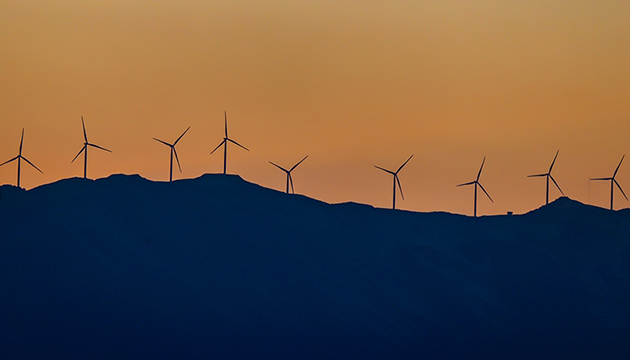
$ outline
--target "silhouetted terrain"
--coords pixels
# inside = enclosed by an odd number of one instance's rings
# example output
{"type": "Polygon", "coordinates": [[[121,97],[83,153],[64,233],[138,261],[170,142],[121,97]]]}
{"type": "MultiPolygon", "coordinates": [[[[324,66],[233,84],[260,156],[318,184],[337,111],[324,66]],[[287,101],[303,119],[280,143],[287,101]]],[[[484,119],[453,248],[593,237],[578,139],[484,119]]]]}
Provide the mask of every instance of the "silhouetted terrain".
{"type": "Polygon", "coordinates": [[[524,215],[473,218],[445,213],[417,213],[376,208],[353,203],[331,205],[298,195],[289,195],[246,182],[237,176],[211,175],[169,183],[149,181],[138,176],[116,175],[100,180],[68,179],[26,191],[10,186],[0,186],[0,348],[2,359],[212,359],[291,359],[550,358],[630,358],[630,210],[613,212],[564,198],[524,215]]]}

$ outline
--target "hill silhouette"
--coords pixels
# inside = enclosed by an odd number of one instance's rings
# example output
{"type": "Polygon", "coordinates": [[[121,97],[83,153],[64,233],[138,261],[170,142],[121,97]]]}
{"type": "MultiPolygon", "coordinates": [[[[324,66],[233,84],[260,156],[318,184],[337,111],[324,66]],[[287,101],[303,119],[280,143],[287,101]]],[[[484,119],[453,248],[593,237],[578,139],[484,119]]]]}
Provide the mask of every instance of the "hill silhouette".
{"type": "Polygon", "coordinates": [[[234,359],[268,359],[569,358],[627,358],[630,353],[630,210],[610,211],[563,198],[526,214],[474,218],[446,213],[420,213],[376,208],[356,203],[329,204],[299,195],[289,195],[244,181],[236,175],[211,175],[169,183],[149,181],[136,175],[114,175],[100,180],[66,179],[27,191],[10,186],[0,186],[0,348],[5,359],[219,358],[234,359]]]}

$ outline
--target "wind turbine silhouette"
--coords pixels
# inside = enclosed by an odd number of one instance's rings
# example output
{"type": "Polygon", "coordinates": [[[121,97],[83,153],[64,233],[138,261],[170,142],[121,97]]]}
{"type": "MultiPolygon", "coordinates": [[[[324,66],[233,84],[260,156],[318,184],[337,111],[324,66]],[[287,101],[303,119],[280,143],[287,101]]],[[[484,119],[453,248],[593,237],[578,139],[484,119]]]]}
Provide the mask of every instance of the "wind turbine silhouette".
{"type": "Polygon", "coordinates": [[[19,149],[19,154],[15,157],[1,164],[0,165],[1,166],[9,163],[15,160],[17,160],[17,187],[20,188],[20,184],[21,164],[21,160],[23,160],[33,167],[41,173],[44,173],[26,158],[22,156],[23,143],[24,133],[24,129],[23,127],[22,134],[19,149]]]}
{"type": "Polygon", "coordinates": [[[558,156],[559,150],[558,150],[552,162],[548,172],[543,174],[530,175],[527,177],[546,177],[546,205],[549,204],[549,180],[551,179],[555,185],[561,193],[564,196],[563,192],[551,174],[552,169],[558,156]]]}
{"type": "Polygon", "coordinates": [[[623,155],[612,177],[608,178],[592,178],[589,180],[610,180],[611,182],[611,191],[610,206],[610,210],[613,210],[614,187],[614,185],[618,185],[617,186],[626,199],[627,200],[629,199],[628,198],[619,184],[616,180],[615,178],[622,162],[624,161],[625,155],[623,155]]]}
{"type": "Polygon", "coordinates": [[[226,174],[227,164],[227,146],[228,142],[231,142],[236,145],[248,151],[250,150],[241,145],[228,137],[227,117],[227,113],[225,110],[224,114],[225,118],[225,136],[223,140],[211,153],[212,154],[218,149],[222,146],[224,146],[224,161],[223,174],[226,174]]]}
{"type": "Polygon", "coordinates": [[[376,168],[386,172],[392,175],[393,175],[393,196],[392,209],[395,209],[396,193],[396,187],[397,183],[401,194],[401,197],[404,201],[404,197],[398,174],[401,170],[410,160],[413,156],[412,154],[397,170],[398,171],[393,172],[391,171],[378,166],[375,166],[376,168]]]}
{"type": "Polygon", "coordinates": [[[480,183],[479,180],[485,161],[486,157],[484,157],[479,171],[475,181],[464,183],[457,185],[458,187],[462,186],[473,185],[473,183],[475,187],[474,192],[474,217],[477,217],[477,186],[479,186],[491,201],[492,202],[493,202],[492,198],[490,196],[480,183]]]}
{"type": "Polygon", "coordinates": [[[80,151],[71,162],[72,163],[77,159],[82,152],[84,152],[84,178],[87,178],[87,174],[88,152],[88,147],[91,146],[111,153],[112,151],[94,144],[89,143],[88,140],[84,122],[82,115],[81,118],[82,122],[84,137],[84,145],[80,151]]]}
{"type": "Polygon", "coordinates": [[[294,190],[291,172],[299,165],[309,156],[307,155],[290,169],[288,170],[270,161],[269,162],[273,165],[285,172],[286,172],[287,176],[286,191],[287,194],[289,194],[289,185],[290,183],[292,193],[295,193],[294,190]]]}
{"type": "Polygon", "coordinates": [[[170,147],[170,171],[169,182],[172,182],[173,174],[173,156],[174,154],[178,165],[180,173],[182,172],[181,167],[175,147],[182,137],[187,133],[190,128],[190,125],[177,139],[173,144],[168,143],[162,140],[156,138],[152,138],[155,140],[165,145],[170,147]]]}

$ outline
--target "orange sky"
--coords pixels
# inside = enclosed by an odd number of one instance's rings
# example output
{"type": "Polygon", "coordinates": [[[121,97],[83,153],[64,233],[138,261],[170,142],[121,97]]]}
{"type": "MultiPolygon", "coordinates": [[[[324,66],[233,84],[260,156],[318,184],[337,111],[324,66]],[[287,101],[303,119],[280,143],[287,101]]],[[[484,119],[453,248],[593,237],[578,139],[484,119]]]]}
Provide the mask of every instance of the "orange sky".
{"type": "MultiPolygon", "coordinates": [[[[189,178],[222,170],[222,154],[208,154],[222,139],[224,109],[228,111],[231,137],[251,149],[250,153],[231,146],[227,171],[264,186],[284,190],[285,174],[269,164],[270,160],[288,168],[307,154],[309,158],[293,173],[296,192],[329,202],[355,201],[382,207],[391,206],[391,177],[373,166],[395,169],[411,154],[415,155],[400,175],[406,200],[397,202],[399,209],[472,213],[472,188],[455,188],[458,183],[474,180],[483,156],[488,156],[481,181],[496,203],[480,198],[479,214],[529,211],[544,203],[545,179],[528,179],[525,175],[546,172],[556,150],[561,149],[553,174],[569,198],[606,207],[610,188],[602,182],[589,184],[589,177],[610,177],[622,155],[630,152],[630,4],[626,1],[382,1],[101,1],[69,0],[29,1],[0,0],[0,163],[17,155],[21,128],[26,127],[24,155],[44,171],[44,175],[27,166],[22,171],[22,185],[27,188],[82,174],[82,162],[69,163],[82,146],[80,115],[85,118],[90,141],[113,150],[113,154],[91,150],[89,176],[94,179],[116,173],[136,173],[153,180],[168,180],[169,149],[152,140],[153,136],[172,142],[190,125],[192,130],[177,145],[184,173],[173,176],[189,178]]],[[[16,164],[0,166],[0,183],[15,183],[16,164]]],[[[618,180],[630,195],[630,158],[620,169],[618,180]]],[[[617,208],[630,206],[619,192],[615,194],[617,208]]]]}

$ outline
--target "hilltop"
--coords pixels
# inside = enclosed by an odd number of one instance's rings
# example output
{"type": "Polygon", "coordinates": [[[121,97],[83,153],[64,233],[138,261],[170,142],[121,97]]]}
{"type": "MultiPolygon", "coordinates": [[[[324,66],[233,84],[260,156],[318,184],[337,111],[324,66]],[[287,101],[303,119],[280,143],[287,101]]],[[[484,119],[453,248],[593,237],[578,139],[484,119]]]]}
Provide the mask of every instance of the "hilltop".
{"type": "Polygon", "coordinates": [[[236,175],[209,175],[170,183],[149,181],[136,175],[115,175],[99,180],[66,179],[27,191],[10,186],[0,186],[0,348],[7,359],[65,358],[72,359],[152,358],[308,359],[459,358],[628,358],[630,347],[630,210],[610,211],[563,198],[526,214],[474,218],[446,213],[420,213],[376,208],[356,203],[329,204],[299,195],[289,195],[244,181],[236,175]]]}

